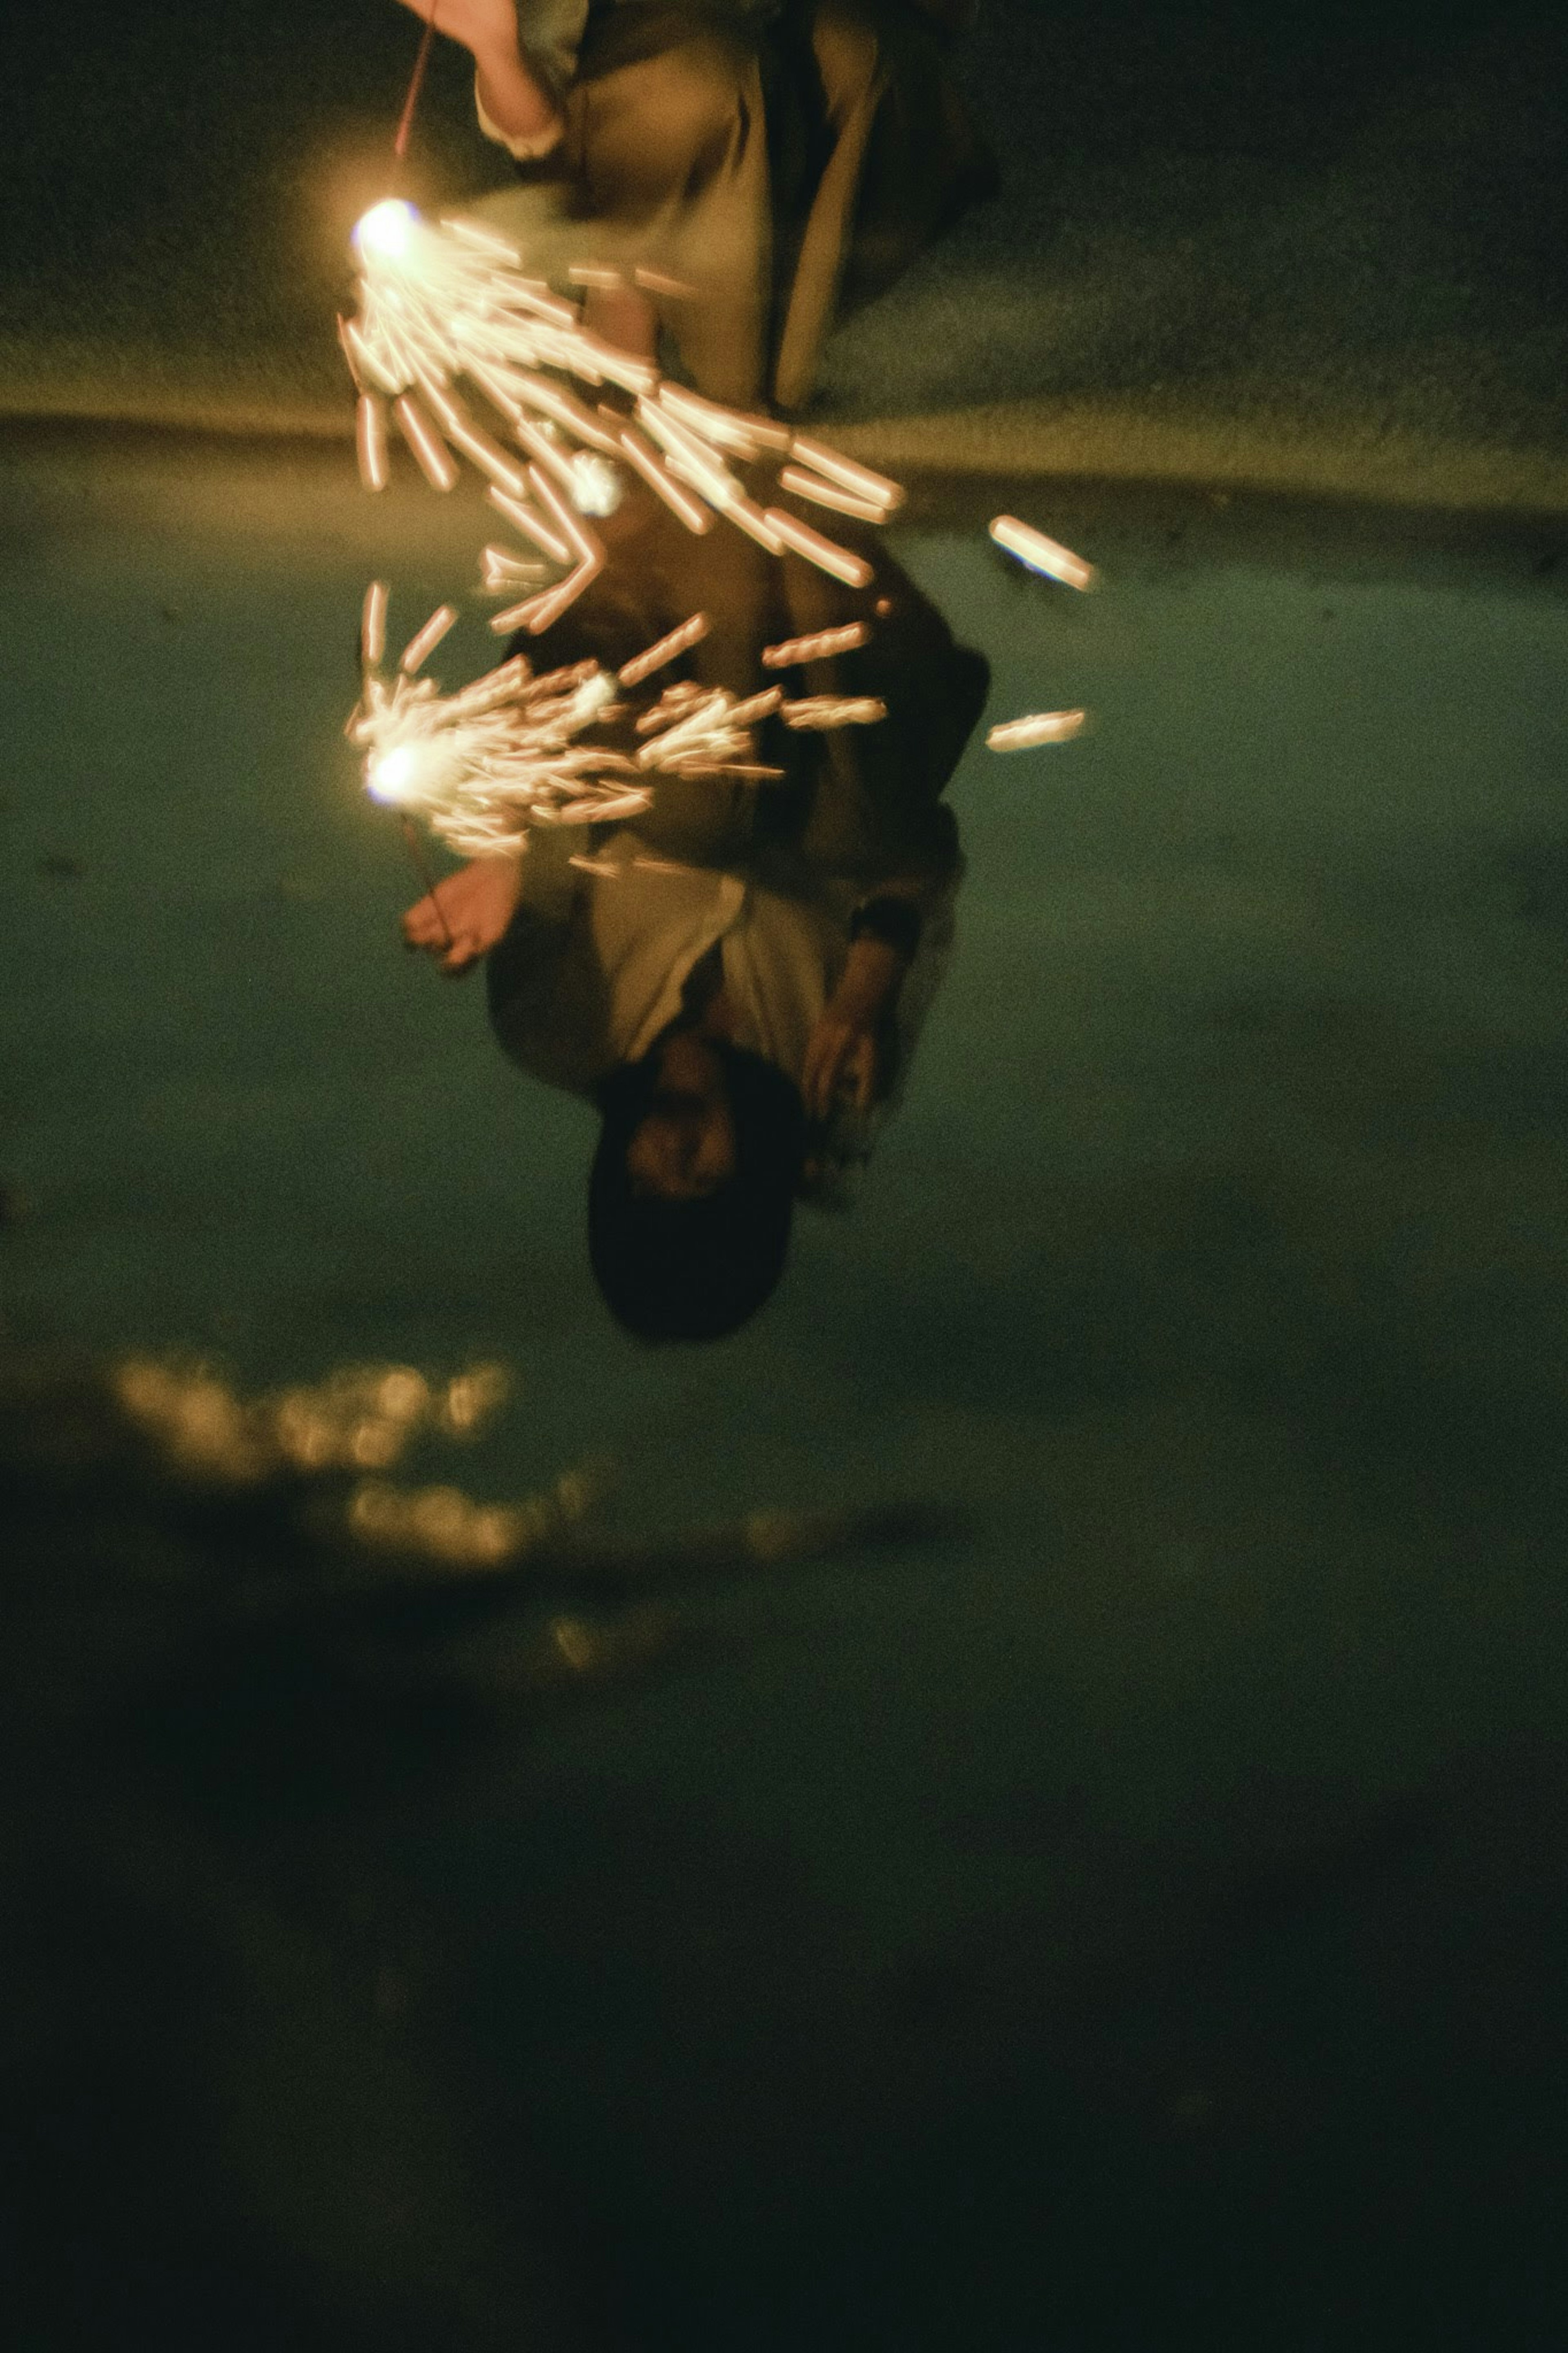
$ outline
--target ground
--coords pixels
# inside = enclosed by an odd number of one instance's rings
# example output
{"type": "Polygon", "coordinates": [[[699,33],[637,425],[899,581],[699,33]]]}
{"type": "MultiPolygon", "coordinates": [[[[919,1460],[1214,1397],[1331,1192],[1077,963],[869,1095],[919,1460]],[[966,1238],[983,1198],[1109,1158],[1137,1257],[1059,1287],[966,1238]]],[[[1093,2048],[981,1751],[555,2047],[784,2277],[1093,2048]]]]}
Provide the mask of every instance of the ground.
{"type": "MultiPolygon", "coordinates": [[[[1001,154],[1006,189],[833,347],[823,397],[895,463],[1260,483],[1436,503],[1559,508],[1565,502],[1563,383],[1568,379],[1568,180],[1558,165],[1568,31],[1545,0],[1461,0],[1437,14],[1405,0],[1300,9],[1187,9],[1173,0],[1114,0],[1107,6],[989,0],[961,59],[1001,154]]],[[[6,20],[0,127],[14,178],[0,286],[6,408],[342,431],[339,362],[326,322],[342,299],[344,237],[358,210],[388,185],[390,142],[417,33],[391,0],[341,0],[327,9],[240,0],[222,16],[177,0],[151,16],[88,0],[63,39],[58,16],[30,0],[6,20]]],[[[444,202],[500,184],[507,166],[476,137],[459,55],[438,50],[407,185],[444,202]]]]}

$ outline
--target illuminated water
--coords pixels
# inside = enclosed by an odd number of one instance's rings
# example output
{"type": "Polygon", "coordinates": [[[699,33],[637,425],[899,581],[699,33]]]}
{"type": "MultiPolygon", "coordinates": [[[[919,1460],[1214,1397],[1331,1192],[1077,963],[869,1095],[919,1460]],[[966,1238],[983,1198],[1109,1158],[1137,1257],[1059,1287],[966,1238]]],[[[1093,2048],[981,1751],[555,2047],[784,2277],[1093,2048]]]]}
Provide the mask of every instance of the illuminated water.
{"type": "Polygon", "coordinates": [[[1563,2090],[1561,1676],[1568,882],[1568,566],[1546,527],[1476,533],[1077,490],[1024,511],[1103,566],[1102,593],[1081,600],[1006,571],[977,529],[992,507],[929,499],[897,541],[902,561],[994,667],[991,718],[1082,702],[1097,723],[1078,744],[1005,761],[973,747],[951,791],[969,861],[956,963],[854,1218],[808,1224],[773,1309],[711,1356],[645,1356],[615,1335],[587,1284],[580,1228],[588,1115],[523,1083],[492,1047],[477,987],[447,987],[398,952],[393,919],[416,888],[399,836],[360,797],[342,734],[363,585],[398,528],[408,624],[464,582],[471,535],[428,498],[387,519],[343,484],[340,460],[100,450],[40,438],[16,452],[5,480],[5,1338],[15,1345],[194,1346],[258,1384],[360,1358],[513,1361],[521,1404],[460,1473],[480,1493],[518,1493],[590,1453],[615,1461],[614,1525],[686,1528],[758,1506],[927,1499],[966,1509],[966,1534],[692,1598],[714,1641],[672,1679],[502,1736],[488,1759],[371,1815],[350,1807],[230,1836],[246,1869],[332,1955],[351,1946],[348,1881],[392,1951],[418,1947],[415,2024],[493,2186],[520,2119],[616,2263],[647,2342],[689,2348],[1105,2345],[1384,2343],[1502,2295],[1513,2334],[1558,2306],[1552,2210],[1563,2090]]]}

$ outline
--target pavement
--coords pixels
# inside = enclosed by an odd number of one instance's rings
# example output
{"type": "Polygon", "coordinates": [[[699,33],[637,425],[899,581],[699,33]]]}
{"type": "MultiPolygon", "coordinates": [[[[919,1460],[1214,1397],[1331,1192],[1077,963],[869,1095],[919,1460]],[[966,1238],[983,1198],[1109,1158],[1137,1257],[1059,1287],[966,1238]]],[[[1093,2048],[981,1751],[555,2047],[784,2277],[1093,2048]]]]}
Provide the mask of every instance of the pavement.
{"type": "MultiPolygon", "coordinates": [[[[989,0],[960,60],[1001,155],[1006,187],[831,346],[820,406],[849,442],[900,467],[1215,483],[1498,512],[1568,512],[1567,175],[1560,169],[1568,38],[1561,11],[1527,0],[1463,0],[1436,15],[1401,0],[1290,11],[1190,10],[1165,0],[1039,8],[1032,0],[989,0]]],[[[343,239],[359,209],[387,185],[388,149],[417,33],[390,0],[206,10],[175,0],[151,16],[86,0],[63,39],[58,16],[27,0],[0,35],[0,153],[7,156],[7,241],[0,273],[0,406],[9,413],[340,436],[347,420],[330,317],[344,293],[343,239]]],[[[410,193],[459,204],[504,183],[504,167],[475,134],[461,58],[437,51],[406,180],[410,193]]]]}
{"type": "MultiPolygon", "coordinates": [[[[301,1562],[298,1644],[213,1620],[237,1573],[267,1574],[279,1529],[77,1479],[10,1552],[5,1836],[35,1888],[0,1944],[34,2345],[158,2342],[498,2346],[528,2296],[602,2287],[644,2353],[1080,2347],[1559,2343],[1563,2335],[1563,1505],[1564,532],[1547,521],[1324,509],[1205,488],[1056,483],[1045,519],[1102,569],[1084,598],[1010,569],[984,540],[985,485],[953,475],[894,527],[899,557],[994,666],[990,717],[1081,702],[1096,725],[1054,753],[966,755],[950,792],[968,858],[956,959],[854,1215],[801,1222],[779,1297],[749,1331],[701,1357],[651,1355],[610,1326],[584,1268],[581,1201],[593,1120],[504,1063],[476,997],[398,953],[395,913],[417,886],[342,740],[364,579],[384,573],[411,621],[471,577],[479,493],[362,495],[343,448],[30,427],[4,467],[4,1033],[6,1353],[184,1353],[258,1390],[369,1362],[512,1364],[516,1406],[472,1451],[419,1468],[488,1502],[548,1495],[560,1474],[607,1458],[590,1525],[613,1545],[785,1512],[936,1503],[931,1541],[786,1565],[760,1540],[659,1586],[673,1655],[561,1708],[538,1696],[557,1611],[598,1612],[551,1564],[459,1636],[362,1618],[363,1645],[322,1662],[301,1562]]],[[[493,650],[470,608],[436,666],[449,685],[493,650]]]]}

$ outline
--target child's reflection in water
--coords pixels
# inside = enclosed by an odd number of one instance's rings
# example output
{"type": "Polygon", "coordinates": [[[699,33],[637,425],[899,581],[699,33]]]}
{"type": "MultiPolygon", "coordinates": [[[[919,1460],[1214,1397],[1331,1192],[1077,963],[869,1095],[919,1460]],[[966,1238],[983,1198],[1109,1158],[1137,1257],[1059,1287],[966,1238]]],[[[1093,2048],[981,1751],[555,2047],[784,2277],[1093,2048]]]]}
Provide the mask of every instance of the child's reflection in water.
{"type": "MultiPolygon", "coordinates": [[[[407,913],[405,937],[458,974],[488,956],[490,1017],[504,1050],[534,1078],[594,1102],[603,1121],[589,1182],[589,1250],[601,1291],[622,1324],[647,1339],[712,1339],[737,1329],[768,1298],[784,1270],[795,1200],[842,1206],[903,1082],[914,1042],[948,960],[961,864],[955,825],[941,797],[983,709],[988,679],[983,658],[955,646],[943,620],[876,544],[874,588],[852,592],[791,555],[781,563],[724,528],[695,542],[657,504],[630,501],[610,527],[612,566],[553,633],[529,650],[542,668],[593,656],[614,668],[700,607],[712,617],[711,634],[685,658],[685,674],[745,695],[780,677],[761,667],[763,647],[864,617],[873,632],[864,648],[781,675],[786,693],[879,695],[889,714],[881,723],[817,735],[770,723],[760,747],[785,781],[758,787],[690,777],[660,778],[654,807],[629,826],[536,831],[526,855],[476,860],[407,913]]],[[[617,743],[635,744],[635,710],[610,729],[617,743]]],[[[676,673],[665,671],[638,693],[644,709],[676,673]]]]}

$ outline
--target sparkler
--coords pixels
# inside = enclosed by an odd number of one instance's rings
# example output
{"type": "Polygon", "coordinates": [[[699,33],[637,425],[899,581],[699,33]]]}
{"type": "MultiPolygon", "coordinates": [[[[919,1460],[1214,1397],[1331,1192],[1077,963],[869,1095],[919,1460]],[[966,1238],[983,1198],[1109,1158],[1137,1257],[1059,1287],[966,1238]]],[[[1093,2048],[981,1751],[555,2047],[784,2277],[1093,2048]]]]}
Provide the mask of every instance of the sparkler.
{"type": "MultiPolygon", "coordinates": [[[[521,653],[455,694],[444,695],[419,667],[453,624],[452,607],[439,607],[414,636],[389,681],[369,659],[384,642],[385,592],[376,584],[366,601],[364,688],[347,733],[363,754],[366,789],[409,824],[416,816],[462,856],[521,849],[535,824],[614,823],[646,811],[660,775],[761,784],[779,780],[784,771],[758,760],[754,729],[776,712],[794,728],[823,729],[873,723],[886,716],[885,705],[869,698],[815,697],[789,703],[777,684],[747,697],[687,681],[673,682],[635,724],[641,740],[634,758],[585,736],[616,712],[621,687],[647,678],[707,633],[706,616],[695,616],[612,674],[592,659],[537,676],[521,653]]],[[[437,887],[425,877],[440,914],[437,887]]]]}
{"type": "MultiPolygon", "coordinates": [[[[525,274],[518,250],[489,228],[454,216],[431,223],[403,199],[388,198],[369,208],[353,232],[361,280],[358,315],[340,322],[340,339],[359,399],[358,442],[362,477],[373,490],[385,484],[387,406],[427,480],[444,492],[456,484],[459,457],[487,475],[492,498],[543,506],[547,533],[557,512],[536,487],[548,475],[577,517],[613,513],[622,492],[615,460],[632,468],[694,533],[706,533],[720,515],[776,556],[789,548],[852,587],[869,585],[872,566],[787,513],[759,504],[729,462],[784,458],[781,489],[872,523],[885,522],[903,500],[900,486],[821,442],[760,416],[734,410],[661,379],[657,369],[584,329],[579,307],[525,274]],[[465,379],[504,421],[508,438],[525,453],[534,499],[527,499],[521,470],[463,404],[457,384],[465,379]],[[637,422],[609,404],[594,409],[542,369],[632,396],[637,422]]],[[[536,521],[502,507],[552,560],[571,566],[569,578],[494,623],[542,630],[582,592],[604,559],[602,549],[579,525],[542,540],[536,521]]],[[[612,269],[584,262],[567,274],[584,288],[625,281],[612,269]]],[[[636,281],[670,298],[688,290],[638,269],[636,281]]]]}

